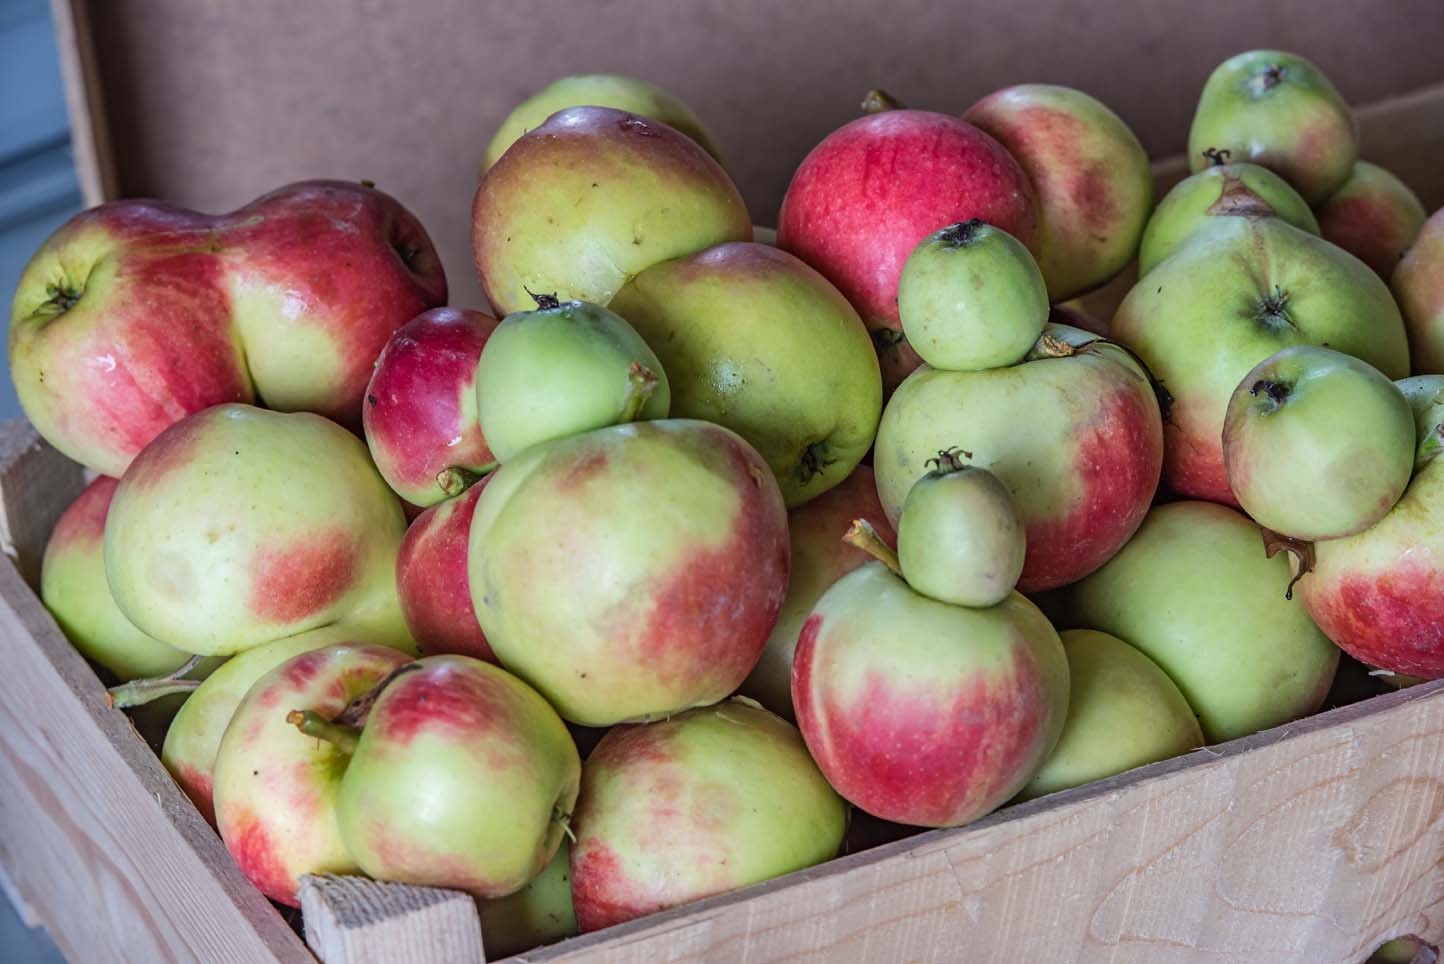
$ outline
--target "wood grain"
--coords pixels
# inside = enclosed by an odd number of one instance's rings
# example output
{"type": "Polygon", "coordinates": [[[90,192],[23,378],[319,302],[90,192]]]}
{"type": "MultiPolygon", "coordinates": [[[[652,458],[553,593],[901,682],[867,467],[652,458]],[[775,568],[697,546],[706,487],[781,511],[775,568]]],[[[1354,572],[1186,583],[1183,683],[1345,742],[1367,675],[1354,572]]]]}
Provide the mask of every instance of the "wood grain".
{"type": "Polygon", "coordinates": [[[380,883],[355,876],[309,875],[301,878],[300,892],[307,944],[323,964],[468,964],[485,961],[478,911],[474,899],[463,893],[435,888],[380,883]]]}
{"type": "Polygon", "coordinates": [[[89,207],[118,196],[115,151],[111,139],[88,10],[84,4],[65,0],[52,0],[50,5],[69,118],[72,152],[84,202],[89,207]]]}

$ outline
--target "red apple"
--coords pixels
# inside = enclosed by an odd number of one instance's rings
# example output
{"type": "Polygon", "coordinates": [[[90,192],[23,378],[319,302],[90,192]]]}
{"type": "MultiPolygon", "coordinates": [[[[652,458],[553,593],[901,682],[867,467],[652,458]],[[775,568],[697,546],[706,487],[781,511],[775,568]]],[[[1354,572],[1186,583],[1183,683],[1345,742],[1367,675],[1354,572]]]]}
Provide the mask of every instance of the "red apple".
{"type": "Polygon", "coordinates": [[[793,176],[783,201],[778,227],[778,244],[818,269],[852,302],[873,335],[888,392],[921,362],[903,338],[897,308],[898,283],[907,257],[928,234],[948,225],[977,218],[1002,229],[1031,247],[1039,224],[1035,190],[1017,161],[992,137],[959,118],[920,110],[889,110],[852,121],[827,136],[805,158],[793,176]]]}
{"type": "Polygon", "coordinates": [[[1391,288],[1399,304],[1408,332],[1412,370],[1416,374],[1431,374],[1444,373],[1444,207],[1430,217],[1395,270],[1390,282],[1391,288]]]}
{"type": "Polygon", "coordinates": [[[479,312],[453,308],[437,308],[422,313],[395,331],[380,354],[367,389],[362,421],[368,445],[378,470],[396,492],[413,505],[428,506],[461,492],[475,476],[490,469],[496,461],[481,431],[477,408],[475,378],[480,354],[498,320],[479,312]]]}
{"type": "Polygon", "coordinates": [[[469,534],[477,501],[492,476],[488,476],[462,494],[428,508],[408,528],[398,553],[396,578],[401,609],[407,625],[424,654],[452,653],[473,656],[493,663],[497,661],[480,626],[471,598],[468,580],[468,554],[469,534]]]}
{"type": "Polygon", "coordinates": [[[1412,190],[1387,169],[1359,160],[1342,187],[1317,208],[1316,214],[1322,236],[1362,260],[1387,282],[1400,259],[1415,241],[1427,217],[1424,207],[1412,190]]]}

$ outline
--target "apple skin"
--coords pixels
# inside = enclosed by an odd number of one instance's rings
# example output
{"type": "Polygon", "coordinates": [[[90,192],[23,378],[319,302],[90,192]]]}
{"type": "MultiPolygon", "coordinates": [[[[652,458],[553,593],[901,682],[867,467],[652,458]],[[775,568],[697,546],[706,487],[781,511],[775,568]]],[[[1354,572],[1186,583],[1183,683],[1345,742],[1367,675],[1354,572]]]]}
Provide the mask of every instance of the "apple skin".
{"type": "Polygon", "coordinates": [[[166,427],[188,414],[219,403],[254,400],[239,329],[233,320],[220,265],[213,254],[218,220],[154,201],[116,201],[78,213],[54,232],[32,258],[19,279],[12,305],[9,337],[10,369],[24,413],[44,438],[65,455],[104,475],[119,477],[136,454],[166,427]]]}
{"type": "Polygon", "coordinates": [[[1101,286],[1125,267],[1133,257],[1153,203],[1153,178],[1148,156],[1132,130],[1116,113],[1090,95],[1069,87],[1047,84],[1026,84],[1003,88],[979,100],[961,116],[995,138],[1016,158],[1038,192],[1039,227],[1035,248],[1051,301],[1063,301],[1101,286]]]}
{"type": "Polygon", "coordinates": [[[396,597],[395,564],[405,525],[400,504],[371,463],[363,442],[336,424],[309,413],[282,414],[242,405],[225,405],[191,415],[171,426],[137,457],[116,490],[106,523],[104,550],[107,578],[120,610],[145,633],[191,653],[225,654],[340,620],[372,630],[378,642],[408,641],[396,597]]]}
{"type": "Polygon", "coordinates": [[[570,846],[564,836],[553,858],[533,880],[514,894],[478,902],[484,947],[487,954],[497,961],[575,935],[579,932],[571,894],[570,846]]]}
{"type": "Polygon", "coordinates": [[[475,385],[478,359],[498,320],[479,312],[454,308],[437,308],[421,313],[394,332],[379,357],[367,388],[362,418],[366,442],[377,468],[393,490],[410,504],[429,507],[461,492],[473,477],[491,469],[496,461],[480,428],[475,385]]]}
{"type": "Polygon", "coordinates": [[[607,733],[586,761],[573,828],[577,836],[571,859],[574,908],[582,932],[589,932],[821,863],[837,855],[847,826],[847,806],[819,772],[794,726],[742,697],[656,722],[616,727],[607,733]]]}
{"type": "Polygon", "coordinates": [[[519,890],[542,871],[558,848],[577,797],[581,766],[576,747],[562,720],[538,693],[502,668],[466,656],[441,655],[419,659],[382,689],[369,713],[345,772],[331,776],[340,783],[334,806],[342,838],[361,871],[376,879],[463,890],[479,898],[501,897],[519,890]]]}
{"type": "Polygon", "coordinates": [[[305,735],[286,720],[290,710],[311,710],[330,720],[410,658],[387,647],[342,644],[304,652],[284,662],[257,680],[240,703],[221,741],[214,768],[214,803],[217,828],[231,855],[247,878],[265,895],[289,906],[299,906],[297,887],[301,874],[354,874],[360,869],[343,839],[336,812],[339,774],[346,769],[346,757],[329,742],[305,735]]]}
{"type": "Polygon", "coordinates": [[[1229,398],[1250,369],[1279,349],[1295,344],[1322,344],[1365,360],[1391,379],[1408,375],[1408,346],[1399,312],[1385,285],[1362,262],[1333,245],[1275,218],[1217,217],[1133,287],[1119,307],[1110,327],[1112,337],[1133,349],[1172,396],[1171,417],[1165,424],[1165,483],[1179,495],[1234,505],[1222,453],[1222,429],[1229,398]]]}
{"type": "Polygon", "coordinates": [[[1409,404],[1415,420],[1416,472],[1437,450],[1436,445],[1444,445],[1444,436],[1440,436],[1440,427],[1444,420],[1444,375],[1420,375],[1399,380],[1394,383],[1409,404]],[[1435,444],[1425,445],[1432,435],[1435,444]]]}
{"type": "Polygon", "coordinates": [[[822,594],[841,576],[870,561],[872,557],[842,540],[855,519],[866,519],[889,546],[895,546],[896,536],[878,498],[872,467],[862,463],[841,483],[815,499],[789,512],[790,575],[781,612],[756,665],[741,686],[739,691],[790,722],[795,722],[791,699],[791,681],[793,657],[803,623],[822,594]]]}
{"type": "Polygon", "coordinates": [[[1421,202],[1411,189],[1387,169],[1364,161],[1359,161],[1342,187],[1321,204],[1316,212],[1322,236],[1365,262],[1386,282],[1390,279],[1402,256],[1415,241],[1428,216],[1421,202]]]}
{"type": "Polygon", "coordinates": [[[1210,744],[1230,740],[1309,715],[1323,704],[1338,664],[1339,654],[1297,600],[1285,599],[1291,569],[1283,556],[1266,557],[1258,527],[1237,511],[1214,503],[1183,501],[1156,506],[1132,540],[1100,570],[1061,593],[1059,618],[1065,626],[1093,628],[1117,636],[1154,660],[1178,686],[1194,710],[1210,744]]]}
{"type": "Polygon", "coordinates": [[[483,631],[501,663],[537,688],[567,721],[593,726],[658,717],[718,701],[735,690],[753,668],[774,625],[786,591],[789,559],[787,520],[781,494],[762,457],[730,429],[694,420],[659,420],[619,425],[534,447],[500,468],[478,501],[470,533],[469,576],[472,596],[483,631]]]}
{"type": "Polygon", "coordinates": [[[1416,374],[1431,374],[1444,373],[1444,207],[1428,219],[1393,273],[1390,284],[1398,303],[1408,330],[1412,368],[1416,374]]]}
{"type": "Polygon", "coordinates": [[[408,528],[398,553],[396,569],[397,589],[401,609],[408,629],[424,654],[465,654],[491,663],[499,663],[480,626],[469,592],[468,561],[470,531],[477,501],[493,476],[489,475],[460,495],[426,509],[408,528]]]}
{"type": "Polygon", "coordinates": [[[1181,755],[1204,745],[1203,735],[1195,715],[1178,687],[1148,656],[1114,636],[1093,630],[1073,629],[1059,634],[1068,659],[1070,688],[1067,716],[1057,745],[1019,795],[1019,799],[1030,799],[1084,784],[1154,762],[1181,755]]]}
{"type": "Polygon", "coordinates": [[[1297,55],[1275,50],[1253,50],[1233,56],[1216,67],[1204,85],[1188,136],[1189,168],[1196,173],[1212,163],[1206,151],[1227,151],[1229,161],[1257,163],[1283,176],[1311,206],[1325,200],[1344,184],[1355,164],[1358,150],[1356,126],[1350,109],[1329,80],[1314,64],[1297,55]]]}
{"type": "Polygon", "coordinates": [[[709,154],[720,161],[720,154],[701,122],[685,103],[657,86],[636,78],[612,74],[584,74],[563,77],[550,83],[517,105],[503,121],[487,148],[482,164],[483,173],[494,165],[512,144],[527,132],[540,126],[553,114],[563,109],[590,105],[617,109],[662,122],[694,140],[709,154]]]}
{"type": "Polygon", "coordinates": [[[911,486],[929,470],[927,460],[954,446],[971,454],[970,464],[988,469],[1008,487],[1027,529],[1027,549],[1018,589],[1031,593],[1072,583],[1101,565],[1128,540],[1142,520],[1154,496],[1164,455],[1162,422],[1157,400],[1145,374],[1121,347],[1067,326],[1049,325],[1043,337],[1079,346],[1070,357],[1037,357],[1013,367],[975,372],[944,372],[922,367],[905,381],[886,406],[875,443],[874,463],[879,495],[890,519],[897,520],[911,486]]]}
{"type": "Polygon", "coordinates": [[[942,602],[979,608],[998,605],[1012,593],[1024,565],[1026,542],[1025,527],[1007,487],[989,470],[957,464],[952,455],[939,453],[944,463],[918,480],[907,494],[898,523],[897,549],[903,577],[915,591],[942,602]]]}
{"type": "Polygon", "coordinates": [[[991,136],[956,117],[920,110],[891,110],[857,119],[829,134],[808,154],[794,174],[782,202],[778,226],[778,244],[816,268],[848,298],[872,333],[879,357],[885,393],[890,393],[921,361],[902,335],[897,307],[898,285],[907,257],[927,235],[947,225],[979,218],[1009,233],[1032,249],[1039,226],[1036,191],[1015,158],[991,136]]]}
{"type": "Polygon", "coordinates": [[[1322,232],[1314,213],[1300,195],[1279,175],[1257,164],[1231,163],[1207,167],[1175,184],[1159,203],[1149,218],[1138,251],[1138,267],[1141,278],[1179,248],[1200,229],[1212,223],[1217,216],[1227,216],[1233,206],[1247,202],[1261,202],[1278,218],[1309,234],[1318,235],[1322,232]]]}
{"type": "Polygon", "coordinates": [[[692,253],[721,242],[751,240],[751,220],[740,194],[722,167],[693,140],[662,123],[612,108],[585,106],[561,110],[515,142],[482,179],[473,202],[473,254],[486,297],[494,309],[504,315],[534,307],[531,293],[552,295],[561,301],[582,300],[605,306],[626,281],[654,263],[692,253]]]}
{"type": "Polygon", "coordinates": [[[881,376],[869,336],[854,308],[823,276],[794,256],[770,246],[753,243],[728,243],[648,268],[619,291],[611,307],[628,320],[656,351],[667,371],[672,395],[671,415],[716,422],[738,433],[764,456],[777,479],[789,508],[815,498],[846,478],[872,445],[882,405],[881,376]]]}
{"type": "Polygon", "coordinates": [[[1272,354],[1247,374],[1229,401],[1223,429],[1223,449],[1230,487],[1243,509],[1261,526],[1298,539],[1312,541],[1350,536],[1374,524],[1394,506],[1408,485],[1413,469],[1416,444],[1414,413],[1396,384],[1366,363],[1343,353],[1312,345],[1295,345],[1272,354]]]}
{"type": "Polygon", "coordinates": [[[191,654],[164,644],[137,629],[117,607],[106,580],[102,549],[105,523],[118,481],[101,476],[90,483],[58,519],[45,548],[42,562],[41,598],[73,646],[88,659],[104,667],[122,681],[172,673],[190,659],[191,654]]]}
{"type": "Polygon", "coordinates": [[[881,819],[927,827],[959,826],[990,812],[1018,792],[1052,749],[1063,726],[1068,700],[1068,663],[1056,632],[1037,607],[1017,593],[989,609],[970,609],[937,602],[911,590],[902,579],[874,561],[845,575],[823,595],[804,625],[793,665],[793,702],[806,744],[830,784],[856,806],[881,819]]]}

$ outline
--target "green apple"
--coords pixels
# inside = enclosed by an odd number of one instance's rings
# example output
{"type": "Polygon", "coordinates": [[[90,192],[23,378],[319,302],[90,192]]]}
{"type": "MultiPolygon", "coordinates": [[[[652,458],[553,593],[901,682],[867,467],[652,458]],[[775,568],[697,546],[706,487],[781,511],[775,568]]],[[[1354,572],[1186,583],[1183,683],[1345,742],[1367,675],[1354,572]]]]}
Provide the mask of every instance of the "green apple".
{"type": "Polygon", "coordinates": [[[1022,359],[1040,335],[1049,315],[1049,297],[1041,271],[1026,247],[1004,231],[977,219],[943,228],[925,238],[908,257],[901,274],[896,302],[905,337],[925,363],[938,370],[968,371],[1013,365],[1022,359]]]}
{"type": "Polygon", "coordinates": [[[1210,166],[1180,181],[1162,199],[1148,220],[1138,252],[1138,267],[1141,278],[1180,247],[1201,228],[1212,223],[1212,216],[1269,214],[1313,235],[1320,235],[1320,228],[1313,212],[1300,195],[1279,175],[1257,164],[1231,163],[1210,166]]]}
{"type": "Polygon", "coordinates": [[[1444,373],[1444,208],[1433,214],[1420,229],[1417,238],[1396,267],[1390,280],[1390,285],[1400,307],[1408,332],[1413,371],[1418,374],[1444,373]]]}
{"type": "Polygon", "coordinates": [[[1067,716],[1057,745],[1019,795],[1021,799],[1029,799],[1088,783],[1150,763],[1177,756],[1203,746],[1204,741],[1198,720],[1178,687],[1148,656],[1114,636],[1090,629],[1073,629],[1059,634],[1068,659],[1070,686],[1067,716]]]}
{"type": "Polygon", "coordinates": [[[1365,161],[1358,161],[1344,184],[1317,209],[1317,216],[1322,236],[1365,262],[1387,283],[1404,254],[1415,242],[1428,216],[1418,196],[1401,180],[1387,169],[1365,161]]]}
{"type": "Polygon", "coordinates": [[[961,606],[986,607],[998,604],[1011,594],[1023,569],[1026,540],[1025,527],[1008,489],[992,472],[964,464],[956,450],[939,452],[933,470],[914,483],[906,498],[897,525],[899,561],[904,578],[913,589],[936,600],[961,606]]]}
{"type": "Polygon", "coordinates": [[[1093,628],[1116,636],[1147,654],[1176,683],[1196,713],[1209,743],[1226,741],[1314,713],[1323,703],[1338,664],[1339,651],[1311,621],[1301,602],[1285,597],[1291,581],[1290,565],[1282,555],[1267,557],[1258,527],[1233,509],[1211,503],[1184,501],[1154,507],[1134,538],[1100,570],[1061,593],[1066,625],[1093,628]]]}
{"type": "Polygon", "coordinates": [[[691,109],[682,101],[658,87],[640,79],[616,74],[584,74],[563,77],[547,85],[517,105],[504,120],[488,146],[482,165],[482,173],[492,167],[513,143],[529,131],[542,125],[552,114],[567,108],[590,105],[619,109],[664,123],[693,139],[715,158],[720,156],[709,135],[691,109]]]}
{"type": "Polygon", "coordinates": [[[1444,446],[1444,437],[1441,433],[1441,427],[1444,423],[1444,375],[1420,375],[1396,381],[1395,384],[1409,404],[1415,420],[1416,471],[1435,456],[1444,446]]]}
{"type": "Polygon", "coordinates": [[[1189,131],[1188,152],[1191,170],[1198,172],[1213,162],[1209,152],[1226,155],[1229,161],[1259,163],[1284,177],[1310,205],[1321,203],[1343,185],[1354,165],[1358,151],[1356,126],[1349,107],[1325,75],[1312,63],[1297,55],[1275,50],[1254,50],[1233,56],[1215,69],[1205,84],[1189,131]]]}
{"type": "Polygon", "coordinates": [[[476,387],[481,430],[494,456],[504,463],[531,445],[638,418],[666,418],[672,401],[668,378],[660,361],[631,324],[602,306],[583,302],[560,303],[546,296],[538,296],[536,309],[507,316],[488,338],[477,366],[476,387]]]}
{"type": "Polygon", "coordinates": [[[571,894],[570,846],[564,836],[552,860],[533,880],[514,894],[478,902],[484,948],[487,955],[495,960],[512,956],[577,934],[579,930],[571,894]]]}
{"type": "Polygon", "coordinates": [[[1367,363],[1333,350],[1311,345],[1294,345],[1268,357],[1245,376],[1229,402],[1223,429],[1223,449],[1230,487],[1241,506],[1258,524],[1281,534],[1308,541],[1339,538],[1367,529],[1393,508],[1410,481],[1415,457],[1415,420],[1409,404],[1395,384],[1367,363]]]}
{"type": "Polygon", "coordinates": [[[881,375],[871,340],[856,311],[828,281],[796,257],[769,245],[731,242],[647,268],[619,291],[610,306],[628,320],[659,354],[671,380],[673,416],[713,421],[737,432],[764,456],[776,477],[789,508],[813,498],[845,479],[871,446],[882,407],[881,375]]]}

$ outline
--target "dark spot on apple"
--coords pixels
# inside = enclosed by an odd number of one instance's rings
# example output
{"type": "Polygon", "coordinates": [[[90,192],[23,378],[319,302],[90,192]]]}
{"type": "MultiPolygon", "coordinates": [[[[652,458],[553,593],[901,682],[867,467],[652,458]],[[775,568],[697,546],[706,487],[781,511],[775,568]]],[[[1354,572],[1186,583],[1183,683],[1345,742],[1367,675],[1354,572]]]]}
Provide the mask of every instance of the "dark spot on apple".
{"type": "Polygon", "coordinates": [[[368,403],[372,406],[376,406],[379,402],[378,397],[374,394],[368,392],[367,399],[368,403]]]}

